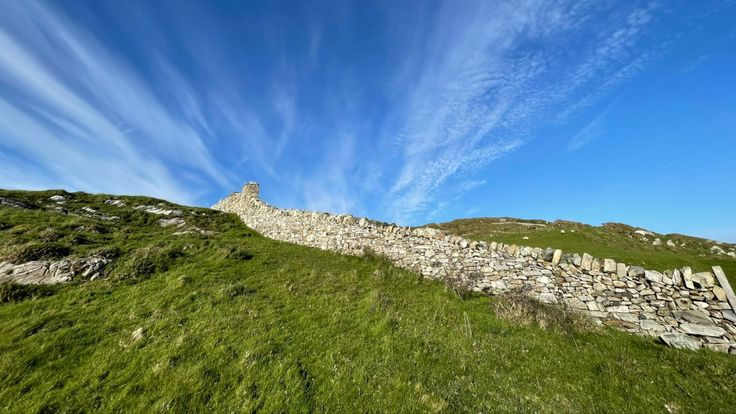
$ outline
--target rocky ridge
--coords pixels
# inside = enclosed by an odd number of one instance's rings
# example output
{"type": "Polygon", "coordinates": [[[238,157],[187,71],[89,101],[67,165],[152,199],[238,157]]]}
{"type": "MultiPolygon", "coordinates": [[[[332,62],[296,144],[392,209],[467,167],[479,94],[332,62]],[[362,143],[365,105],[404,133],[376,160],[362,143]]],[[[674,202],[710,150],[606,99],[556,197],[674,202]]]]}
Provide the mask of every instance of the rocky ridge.
{"type": "Polygon", "coordinates": [[[75,259],[64,259],[56,261],[50,261],[46,260],[38,261],[32,261],[20,264],[15,264],[7,262],[0,262],[0,283],[33,284],[52,284],[63,283],[71,281],[76,277],[80,277],[85,280],[94,280],[104,276],[104,269],[109,260],[101,257],[96,257],[92,257],[75,259]]]}
{"type": "Polygon", "coordinates": [[[559,250],[472,241],[431,228],[414,228],[377,224],[364,218],[307,211],[280,209],[260,201],[258,183],[247,183],[241,193],[234,193],[217,203],[213,209],[235,213],[250,227],[273,239],[359,256],[372,252],[383,256],[400,267],[414,271],[427,278],[443,279],[453,286],[494,294],[518,288],[543,302],[562,304],[588,315],[599,323],[636,334],[659,337],[667,345],[694,349],[704,347],[718,351],[736,353],[736,299],[719,267],[712,271],[695,273],[689,268],[659,272],[587,255],[565,254],[559,250]]]}

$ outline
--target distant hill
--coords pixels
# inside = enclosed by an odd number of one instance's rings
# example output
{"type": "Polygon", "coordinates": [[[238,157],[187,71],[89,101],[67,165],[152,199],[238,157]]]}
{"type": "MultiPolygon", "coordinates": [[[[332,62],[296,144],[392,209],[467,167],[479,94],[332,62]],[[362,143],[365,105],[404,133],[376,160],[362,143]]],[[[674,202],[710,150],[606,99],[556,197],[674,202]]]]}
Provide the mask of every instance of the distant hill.
{"type": "Polygon", "coordinates": [[[638,265],[648,268],[664,270],[690,266],[696,271],[706,271],[712,266],[721,266],[733,285],[736,285],[736,245],[677,234],[659,234],[640,228],[618,223],[606,223],[599,227],[570,221],[555,221],[535,220],[504,217],[500,218],[480,218],[460,219],[445,223],[427,225],[471,239],[482,241],[492,241],[543,248],[551,247],[562,250],[567,253],[588,253],[596,257],[605,257],[629,264],[638,265]]]}
{"type": "MultiPolygon", "coordinates": [[[[31,192],[0,190],[0,266],[7,268],[35,263],[28,272],[43,273],[68,263],[58,280],[69,280],[52,286],[0,283],[0,410],[10,412],[452,412],[731,412],[736,403],[736,358],[729,354],[668,348],[648,339],[605,328],[592,328],[563,310],[511,297],[489,297],[451,289],[441,282],[425,280],[373,256],[351,257],[267,239],[245,226],[235,215],[177,205],[158,199],[52,191],[31,192]],[[105,265],[88,273],[75,265],[90,257],[105,265]]],[[[530,241],[546,232],[529,233],[530,241]]]]}

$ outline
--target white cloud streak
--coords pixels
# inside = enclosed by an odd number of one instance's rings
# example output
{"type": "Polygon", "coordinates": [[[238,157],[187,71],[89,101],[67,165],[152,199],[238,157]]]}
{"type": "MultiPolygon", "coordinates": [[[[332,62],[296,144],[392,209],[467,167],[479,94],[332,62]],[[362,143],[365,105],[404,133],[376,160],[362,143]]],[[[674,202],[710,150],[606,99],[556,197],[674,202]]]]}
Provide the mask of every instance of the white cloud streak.
{"type": "MultiPolygon", "coordinates": [[[[265,179],[282,187],[277,197],[297,205],[321,210],[358,213],[365,209],[406,225],[441,213],[453,201],[491,179],[479,176],[480,168],[527,145],[539,125],[566,121],[636,74],[659,53],[657,45],[641,46],[640,40],[654,20],[656,3],[625,5],[592,1],[552,0],[444,2],[437,11],[415,6],[416,28],[404,21],[389,22],[387,31],[399,33],[386,52],[390,59],[368,62],[386,65],[376,70],[352,64],[361,54],[344,43],[355,35],[346,28],[334,31],[330,14],[308,17],[297,42],[275,27],[264,31],[269,53],[252,59],[244,54],[261,52],[258,48],[233,51],[229,30],[189,31],[188,22],[172,9],[170,26],[155,20],[142,10],[128,11],[141,24],[129,35],[141,63],[110,47],[103,38],[49,3],[4,1],[0,22],[0,186],[55,186],[92,191],[149,194],[189,203],[197,202],[207,186],[229,191],[246,179],[265,179]],[[181,56],[167,53],[170,39],[180,39],[181,56]],[[187,73],[171,58],[186,59],[187,73]],[[265,74],[249,68],[264,64],[265,74]],[[346,37],[334,40],[335,32],[346,37]]],[[[602,113],[570,140],[569,149],[576,150],[594,138],[601,127],[602,113]]],[[[342,22],[351,12],[346,9],[334,15],[342,22]]]]}
{"type": "MultiPolygon", "coordinates": [[[[651,17],[651,5],[634,9],[622,19],[614,19],[597,33],[598,38],[578,40],[584,42],[573,56],[561,46],[586,24],[595,3],[526,1],[522,2],[481,2],[462,8],[455,2],[447,2],[437,15],[436,28],[425,45],[410,53],[407,61],[421,62],[421,66],[413,69],[417,79],[405,104],[405,122],[399,134],[391,138],[400,149],[401,168],[391,188],[390,215],[399,222],[414,221],[439,201],[438,193],[449,180],[456,181],[474,173],[482,166],[519,148],[528,140],[528,134],[551,109],[566,105],[578,109],[593,102],[592,98],[577,96],[582,87],[599,88],[604,92],[634,74],[647,58],[648,54],[632,57],[631,51],[651,17]],[[429,59],[418,59],[416,55],[429,53],[429,59]]],[[[407,79],[407,68],[402,68],[401,79],[407,79]]]]}
{"type": "Polygon", "coordinates": [[[600,114],[589,123],[581,130],[572,137],[568,143],[568,150],[575,151],[581,148],[600,136],[600,135],[604,133],[604,129],[602,124],[603,114],[600,114]]]}
{"type": "MultiPolygon", "coordinates": [[[[181,176],[172,172],[171,165],[195,170],[222,186],[232,186],[233,182],[211,156],[203,133],[207,133],[207,127],[192,91],[170,66],[167,71],[183,107],[179,113],[174,113],[157,98],[146,84],[88,33],[78,29],[61,15],[38,2],[5,2],[5,17],[0,19],[0,80],[16,97],[12,105],[5,100],[1,102],[3,134],[0,139],[4,147],[19,151],[65,179],[60,184],[90,191],[150,194],[192,204],[198,195],[181,176]]],[[[16,182],[5,175],[0,185],[13,186],[16,182]]]]}

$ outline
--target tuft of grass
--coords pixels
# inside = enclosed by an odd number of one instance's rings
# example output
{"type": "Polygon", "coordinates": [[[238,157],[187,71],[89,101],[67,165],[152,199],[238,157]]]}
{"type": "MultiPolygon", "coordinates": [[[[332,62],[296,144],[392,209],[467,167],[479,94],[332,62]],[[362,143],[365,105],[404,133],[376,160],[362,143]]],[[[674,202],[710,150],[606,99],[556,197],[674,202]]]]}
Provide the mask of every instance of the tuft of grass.
{"type": "Polygon", "coordinates": [[[57,242],[62,239],[63,236],[62,233],[53,228],[49,227],[39,233],[40,239],[46,242],[50,243],[57,242]]]}
{"type": "Polygon", "coordinates": [[[97,248],[91,251],[91,255],[100,257],[106,259],[111,260],[119,258],[123,254],[123,250],[118,246],[105,246],[97,248]]]}
{"type": "Polygon", "coordinates": [[[128,254],[120,266],[118,266],[116,273],[118,279],[139,279],[146,278],[157,272],[163,272],[167,271],[175,260],[186,255],[181,249],[168,246],[163,247],[155,245],[150,245],[135,250],[128,254]]]}
{"type": "Polygon", "coordinates": [[[235,247],[231,247],[226,249],[225,258],[232,260],[239,260],[241,261],[250,260],[253,258],[253,254],[247,250],[242,248],[235,247]]]}
{"type": "Polygon", "coordinates": [[[22,263],[47,259],[59,259],[68,256],[72,250],[68,245],[56,242],[31,242],[15,249],[8,257],[8,261],[12,263],[22,263]]]}
{"type": "Polygon", "coordinates": [[[194,282],[194,278],[188,275],[180,275],[176,280],[178,287],[183,288],[187,288],[191,286],[194,282]]]}
{"type": "Polygon", "coordinates": [[[241,282],[237,282],[230,285],[224,287],[222,293],[223,297],[227,299],[231,299],[237,297],[251,295],[257,291],[241,282]]]}
{"type": "Polygon", "coordinates": [[[531,297],[521,289],[515,289],[500,295],[496,295],[491,303],[491,309],[497,317],[522,326],[534,325],[546,330],[553,330],[569,335],[579,332],[594,330],[595,326],[590,319],[578,312],[559,305],[545,304],[531,297]]]}

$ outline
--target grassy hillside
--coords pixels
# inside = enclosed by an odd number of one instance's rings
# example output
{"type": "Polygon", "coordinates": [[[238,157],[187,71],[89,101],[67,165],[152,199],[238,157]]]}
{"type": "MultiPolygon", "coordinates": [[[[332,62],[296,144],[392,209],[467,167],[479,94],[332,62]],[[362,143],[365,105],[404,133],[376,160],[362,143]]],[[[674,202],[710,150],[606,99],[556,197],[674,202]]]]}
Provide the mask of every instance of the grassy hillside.
{"type": "MultiPolygon", "coordinates": [[[[108,279],[74,283],[23,296],[4,295],[0,312],[0,410],[6,412],[300,412],[319,411],[342,412],[731,412],[736,404],[736,358],[731,355],[668,349],[649,340],[610,330],[587,330],[548,319],[544,328],[500,311],[499,300],[456,292],[437,282],[425,281],[376,257],[353,258],[265,239],[243,225],[234,215],[165,204],[160,208],[182,210],[183,227],[160,227],[157,215],[131,208],[139,204],[156,205],[158,200],[122,197],[125,207],[104,204],[107,196],[54,192],[34,193],[1,191],[0,195],[36,208],[0,207],[0,255],[4,259],[36,258],[104,254],[114,258],[108,279]],[[61,206],[47,200],[52,194],[63,194],[67,201],[61,206]]],[[[535,307],[538,322],[554,311],[535,307]]],[[[18,292],[16,286],[3,286],[4,292],[18,292]]]]}
{"type": "MultiPolygon", "coordinates": [[[[610,223],[599,226],[593,226],[567,221],[548,222],[541,220],[527,220],[511,218],[477,218],[475,219],[461,219],[446,223],[429,225],[470,239],[499,242],[545,248],[550,247],[561,249],[567,253],[588,253],[600,258],[609,258],[629,264],[640,265],[653,270],[664,270],[690,266],[696,271],[710,270],[711,266],[721,266],[732,284],[736,287],[736,258],[715,254],[710,250],[716,242],[699,238],[676,234],[658,234],[644,235],[634,233],[639,229],[624,224],[610,223]],[[660,239],[661,245],[654,245],[656,239],[660,239]],[[667,246],[667,240],[671,240],[674,246],[667,246]]],[[[726,252],[736,250],[736,245],[723,243],[719,245],[726,252]]]]}

